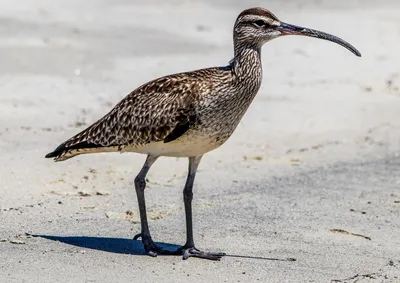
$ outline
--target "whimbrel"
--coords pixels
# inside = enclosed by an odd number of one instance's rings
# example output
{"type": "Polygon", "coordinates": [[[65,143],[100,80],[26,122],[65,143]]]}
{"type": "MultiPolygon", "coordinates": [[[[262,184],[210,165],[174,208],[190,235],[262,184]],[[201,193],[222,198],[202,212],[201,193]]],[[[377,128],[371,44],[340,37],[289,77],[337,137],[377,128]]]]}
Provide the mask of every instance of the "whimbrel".
{"type": "Polygon", "coordinates": [[[81,154],[104,152],[133,152],[146,154],[147,158],[141,170],[134,180],[141,221],[141,232],[134,239],[141,237],[144,248],[148,255],[153,256],[160,254],[181,254],[185,260],[189,257],[197,257],[214,260],[218,260],[226,254],[199,251],[194,244],[192,224],[192,189],[197,169],[204,154],[221,146],[232,134],[260,88],[262,77],[261,48],[267,42],[275,38],[286,35],[302,35],[331,41],[343,46],[359,57],[361,52],[347,42],[337,37],[320,31],[288,24],[281,21],[271,12],[262,8],[252,8],[243,11],[237,18],[233,28],[234,57],[227,66],[210,68],[175,74],[159,78],[145,84],[134,90],[114,107],[109,113],[89,127],[66,141],[45,157],[62,161],[81,154]],[[189,161],[188,175],[183,192],[183,196],[186,220],[186,243],[176,251],[167,251],[159,247],[153,242],[148,225],[144,192],[146,185],[145,177],[152,165],[160,156],[179,157],[187,157],[189,161]]]}

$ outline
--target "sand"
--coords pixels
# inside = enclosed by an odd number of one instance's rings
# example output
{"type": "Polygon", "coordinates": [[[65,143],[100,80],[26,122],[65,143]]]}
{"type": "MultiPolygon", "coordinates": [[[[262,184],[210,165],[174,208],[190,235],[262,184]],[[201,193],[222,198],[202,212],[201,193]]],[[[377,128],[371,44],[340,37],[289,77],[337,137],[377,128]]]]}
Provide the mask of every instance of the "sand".
{"type": "MultiPolygon", "coordinates": [[[[359,282],[400,282],[400,28],[400,1],[229,1],[122,1],[3,0],[0,15],[0,218],[0,282],[359,282]],[[65,162],[55,163],[43,157],[60,143],[98,119],[131,90],[153,78],[171,73],[218,65],[226,65],[232,56],[232,25],[240,10],[252,6],[262,6],[270,9],[284,21],[330,32],[347,40],[359,48],[364,57],[359,58],[337,45],[309,38],[287,37],[268,43],[263,50],[264,78],[262,88],[235,133],[225,145],[204,157],[195,183],[194,214],[196,245],[202,249],[227,252],[228,256],[217,262],[194,259],[183,261],[180,256],[151,258],[145,255],[140,242],[131,240],[140,229],[137,204],[132,181],[146,158],[138,154],[104,154],[80,156],[65,162]]],[[[185,230],[181,191],[185,182],[187,159],[162,158],[151,169],[146,193],[153,239],[172,249],[185,242],[185,230]]]]}

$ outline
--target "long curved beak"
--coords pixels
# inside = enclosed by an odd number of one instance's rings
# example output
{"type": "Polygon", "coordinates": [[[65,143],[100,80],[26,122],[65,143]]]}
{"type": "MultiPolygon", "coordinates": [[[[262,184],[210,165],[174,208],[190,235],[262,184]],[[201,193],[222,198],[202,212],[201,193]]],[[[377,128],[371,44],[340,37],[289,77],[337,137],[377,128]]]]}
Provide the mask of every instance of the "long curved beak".
{"type": "Polygon", "coordinates": [[[283,35],[300,35],[318,38],[321,39],[330,41],[338,44],[344,47],[349,50],[356,55],[356,56],[361,57],[361,53],[353,46],[349,43],[340,38],[330,34],[325,33],[321,31],[306,28],[289,24],[282,22],[280,22],[280,26],[276,27],[282,34],[283,35]]]}

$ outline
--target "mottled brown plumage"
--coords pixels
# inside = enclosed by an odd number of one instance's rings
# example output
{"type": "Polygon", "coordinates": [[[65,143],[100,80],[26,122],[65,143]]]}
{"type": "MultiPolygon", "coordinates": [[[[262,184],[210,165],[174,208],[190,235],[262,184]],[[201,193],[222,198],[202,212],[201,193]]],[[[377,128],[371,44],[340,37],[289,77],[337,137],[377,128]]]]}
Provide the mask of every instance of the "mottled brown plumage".
{"type": "Polygon", "coordinates": [[[85,152],[79,150],[79,145],[90,145],[90,151],[85,147],[88,152],[99,152],[110,148],[116,151],[124,151],[126,147],[136,147],[154,142],[170,142],[180,137],[191,127],[196,123],[197,117],[195,106],[200,102],[201,94],[213,92],[214,84],[203,77],[213,75],[212,70],[202,70],[197,72],[176,74],[157,79],[142,86],[133,91],[112,109],[108,114],[88,128],[68,140],[60,146],[56,160],[63,160],[85,152]]]}
{"type": "MultiPolygon", "coordinates": [[[[205,153],[204,149],[214,149],[226,141],[236,127],[259,87],[261,82],[261,76],[244,76],[245,80],[238,80],[233,65],[228,67],[203,69],[192,72],[176,74],[157,79],[142,86],[132,92],[113,108],[110,112],[97,122],[80,133],[74,136],[59,146],[51,155],[56,155],[56,160],[61,161],[83,153],[90,153],[106,151],[131,151],[152,154],[152,150],[147,145],[158,142],[160,149],[160,155],[186,157],[205,153]],[[194,150],[175,152],[175,146],[171,151],[168,143],[177,142],[190,138],[192,140],[202,133],[209,137],[208,141],[198,141],[198,152],[194,150]],[[226,112],[218,113],[218,109],[226,108],[226,112]],[[229,123],[223,118],[229,118],[229,123]]],[[[254,54],[254,64],[247,72],[261,74],[260,59],[258,55],[254,54]]]]}
{"type": "Polygon", "coordinates": [[[223,144],[232,134],[260,88],[262,78],[261,47],[268,41],[283,35],[293,34],[310,36],[335,42],[345,47],[358,56],[361,54],[351,45],[337,37],[318,31],[291,25],[282,22],[268,10],[260,8],[252,8],[242,12],[236,20],[233,31],[234,49],[234,57],[227,67],[217,67],[166,76],[147,83],[133,91],[101,119],[83,131],[64,142],[45,157],[54,157],[56,161],[62,161],[80,154],[87,153],[121,151],[143,153],[149,155],[142,169],[135,179],[135,185],[139,206],[141,222],[141,233],[134,238],[141,237],[146,251],[151,257],[160,254],[183,254],[184,259],[193,256],[216,260],[220,259],[224,254],[202,252],[195,248],[193,238],[191,201],[193,184],[197,168],[203,155],[223,144]],[[185,208],[187,236],[186,244],[174,252],[165,251],[156,246],[151,237],[147,222],[144,190],[146,185],[145,178],[149,169],[159,156],[189,157],[189,169],[187,181],[183,192],[185,208]]]}

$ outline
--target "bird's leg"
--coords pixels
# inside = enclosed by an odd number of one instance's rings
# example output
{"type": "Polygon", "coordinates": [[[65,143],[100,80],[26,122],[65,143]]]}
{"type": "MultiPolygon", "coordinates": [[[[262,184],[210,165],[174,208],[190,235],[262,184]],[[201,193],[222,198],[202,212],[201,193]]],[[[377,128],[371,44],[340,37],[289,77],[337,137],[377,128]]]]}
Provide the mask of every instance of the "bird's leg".
{"type": "Polygon", "coordinates": [[[141,236],[144,248],[148,255],[155,257],[158,254],[168,254],[169,252],[162,249],[156,246],[151,237],[148,225],[146,210],[144,191],[146,186],[145,178],[149,170],[153,163],[157,160],[158,156],[154,156],[148,155],[144,165],[139,173],[136,177],[134,181],[137,196],[140,215],[141,227],[141,233],[136,235],[133,240],[137,240],[141,236]]]}
{"type": "Polygon", "coordinates": [[[186,221],[187,239],[185,245],[179,248],[178,251],[183,253],[183,260],[187,259],[190,257],[196,257],[213,260],[218,260],[226,254],[222,253],[218,253],[204,252],[197,249],[194,244],[193,232],[192,217],[192,209],[193,189],[193,185],[197,169],[200,162],[202,156],[198,156],[194,157],[189,157],[189,168],[188,175],[185,186],[183,191],[183,195],[185,211],[186,221]]]}

